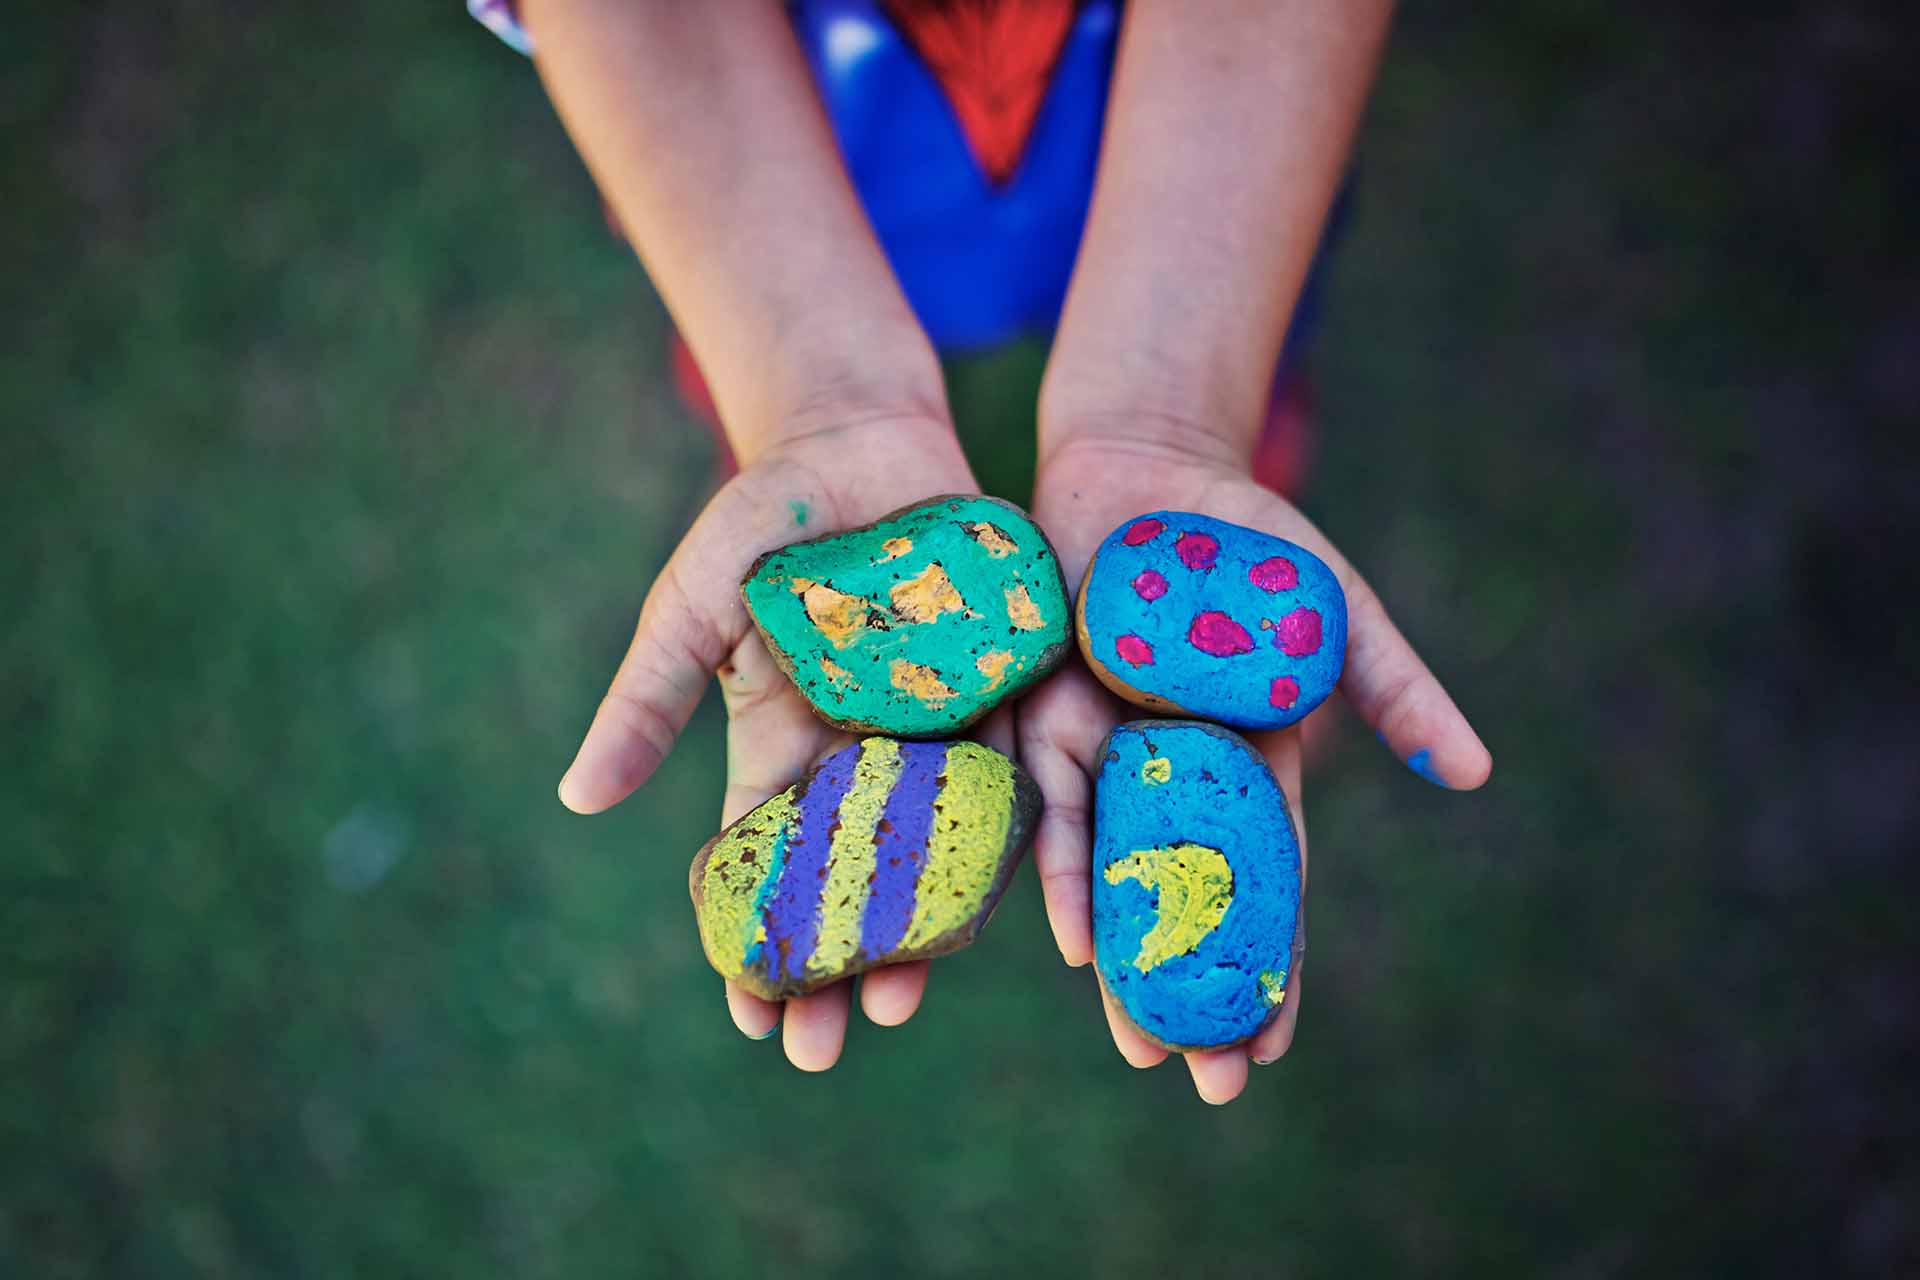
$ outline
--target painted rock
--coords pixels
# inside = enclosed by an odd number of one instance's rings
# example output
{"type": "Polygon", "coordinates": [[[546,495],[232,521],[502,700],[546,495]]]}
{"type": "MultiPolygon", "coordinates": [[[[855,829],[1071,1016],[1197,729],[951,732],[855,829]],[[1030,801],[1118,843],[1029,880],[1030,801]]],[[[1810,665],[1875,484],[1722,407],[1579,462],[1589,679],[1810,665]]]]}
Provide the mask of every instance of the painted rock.
{"type": "Polygon", "coordinates": [[[1139,721],[1117,727],[1108,738],[1097,783],[1092,866],[1092,911],[1096,964],[1106,990],[1131,1022],[1153,1041],[1175,1050],[1231,1045],[1254,1036],[1277,1015],[1297,960],[1303,874],[1299,846],[1284,796],[1261,756],[1237,734],[1211,725],[1185,721],[1139,721]]]}
{"type": "Polygon", "coordinates": [[[1083,579],[1076,612],[1076,629],[1082,653],[1098,678],[1122,698],[1142,707],[1254,729],[1280,728],[1300,720],[1328,696],[1342,673],[1346,641],[1346,602],[1333,570],[1312,553],[1283,539],[1200,515],[1162,510],[1129,521],[1103,540],[1083,579]]]}
{"type": "Polygon", "coordinates": [[[971,741],[924,743],[873,737],[831,755],[795,785],[744,815],[704,847],[692,862],[690,885],[703,946],[714,969],[766,999],[797,995],[881,965],[944,954],[971,943],[996,904],[1038,820],[1040,796],[1032,780],[1005,756],[971,741]]]}
{"type": "Polygon", "coordinates": [[[1012,504],[980,496],[946,496],[897,511],[868,526],[790,545],[760,557],[741,586],[746,605],[773,655],[821,717],[844,729],[906,737],[939,737],[958,732],[1053,669],[1066,656],[1070,624],[1065,583],[1053,549],[1035,524],[1012,504]]]}

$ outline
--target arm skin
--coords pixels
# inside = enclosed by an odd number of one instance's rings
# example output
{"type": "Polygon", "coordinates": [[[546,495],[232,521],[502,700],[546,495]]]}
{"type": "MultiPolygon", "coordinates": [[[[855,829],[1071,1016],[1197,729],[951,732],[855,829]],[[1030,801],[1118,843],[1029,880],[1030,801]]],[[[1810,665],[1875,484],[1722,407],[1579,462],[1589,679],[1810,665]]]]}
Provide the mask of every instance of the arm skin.
{"type": "Polygon", "coordinates": [[[1127,9],[1092,210],[1041,398],[1041,457],[1076,439],[1137,432],[1141,419],[1163,424],[1155,436],[1228,460],[1244,462],[1259,431],[1286,325],[1312,259],[1328,209],[1346,170],[1351,143],[1381,49],[1391,8],[1389,0],[1136,0],[1127,9]]]}
{"type": "MultiPolygon", "coordinates": [[[[725,823],[786,786],[844,738],[818,721],[768,655],[739,600],[738,583],[757,554],[803,536],[789,512],[810,509],[809,535],[860,524],[928,495],[977,489],[953,434],[936,357],[910,310],[858,206],[784,10],[768,0],[710,0],[680,4],[607,0],[522,0],[520,18],[535,40],[538,67],[558,111],[704,371],[741,470],[709,503],[648,591],[632,643],[559,790],[563,803],[581,814],[606,810],[646,781],[664,760],[711,678],[718,674],[729,714],[725,823]]],[[[727,984],[728,1007],[741,1031],[758,1039],[784,1026],[784,1049],[795,1066],[821,1071],[838,1059],[849,1015],[849,983],[778,1005],[727,984]]],[[[907,1019],[920,1003],[928,966],[923,962],[870,972],[861,985],[862,1006],[872,1020],[889,1026],[907,1019]]],[[[1010,715],[988,720],[983,739],[1012,751],[1010,715]]]]}
{"type": "MultiPolygon", "coordinates": [[[[1286,326],[1341,178],[1390,17],[1390,0],[1135,0],[1127,7],[1093,207],[1041,395],[1035,514],[1051,534],[1072,582],[1108,530],[1143,510],[1193,509],[1277,534],[1317,552],[1341,578],[1349,602],[1350,638],[1341,692],[1402,760],[1425,748],[1435,777],[1457,790],[1478,787],[1491,773],[1491,756],[1353,567],[1292,505],[1254,483],[1248,473],[1286,326]]],[[[1069,965],[1090,961],[1088,812],[1099,744],[1113,724],[1136,717],[1078,668],[1063,671],[1021,706],[1021,753],[1048,800],[1034,853],[1057,943],[1069,965]]],[[[1272,1062],[1291,1045],[1299,1008],[1298,972],[1280,1018],[1245,1047],[1186,1055],[1197,1090],[1210,1102],[1226,1102],[1245,1088],[1249,1062],[1272,1062]]],[[[1302,822],[1300,728],[1254,736],[1302,822]]],[[[1116,1045],[1131,1064],[1150,1067],[1167,1057],[1108,1009],[1116,1045]]]]}
{"type": "Polygon", "coordinates": [[[522,20],[535,39],[538,68],[556,108],[708,379],[725,428],[743,466],[783,437],[862,414],[947,419],[939,367],[865,219],[847,176],[797,42],[782,7],[767,0],[703,0],[699,3],[633,3],[629,0],[522,0],[522,20]]]}

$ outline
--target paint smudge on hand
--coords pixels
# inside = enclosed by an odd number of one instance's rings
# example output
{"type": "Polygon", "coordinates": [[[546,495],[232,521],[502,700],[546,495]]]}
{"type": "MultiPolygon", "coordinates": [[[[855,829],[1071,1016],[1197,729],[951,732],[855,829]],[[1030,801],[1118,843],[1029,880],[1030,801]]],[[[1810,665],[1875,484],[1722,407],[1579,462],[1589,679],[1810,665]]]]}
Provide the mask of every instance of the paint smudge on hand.
{"type": "Polygon", "coordinates": [[[1423,747],[1408,756],[1405,761],[1408,768],[1427,781],[1435,785],[1450,789],[1452,788],[1433,766],[1430,748],[1423,747]]]}

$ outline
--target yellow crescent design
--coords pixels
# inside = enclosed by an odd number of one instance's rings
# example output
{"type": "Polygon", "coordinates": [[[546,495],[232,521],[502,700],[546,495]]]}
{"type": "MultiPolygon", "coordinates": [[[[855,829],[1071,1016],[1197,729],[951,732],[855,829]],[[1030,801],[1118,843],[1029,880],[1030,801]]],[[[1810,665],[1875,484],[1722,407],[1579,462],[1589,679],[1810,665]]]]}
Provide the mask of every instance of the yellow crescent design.
{"type": "Polygon", "coordinates": [[[1222,852],[1211,847],[1185,842],[1133,852],[1109,865],[1104,872],[1108,884],[1117,885],[1129,878],[1156,892],[1156,923],[1143,937],[1140,950],[1132,963],[1144,973],[1175,957],[1193,952],[1216,928],[1232,903],[1234,890],[1232,870],[1222,852]]]}

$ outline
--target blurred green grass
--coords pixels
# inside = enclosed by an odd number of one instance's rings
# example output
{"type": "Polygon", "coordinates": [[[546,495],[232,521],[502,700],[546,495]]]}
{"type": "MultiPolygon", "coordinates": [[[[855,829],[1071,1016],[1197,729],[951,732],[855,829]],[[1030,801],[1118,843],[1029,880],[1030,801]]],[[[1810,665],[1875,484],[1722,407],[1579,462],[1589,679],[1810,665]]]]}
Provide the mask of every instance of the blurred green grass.
{"type": "MultiPolygon", "coordinates": [[[[1847,131],[1891,77],[1873,46],[1802,40],[1846,6],[1802,6],[1730,26],[1575,2],[1453,17],[1411,7],[1381,84],[1318,358],[1324,448],[1307,508],[1360,562],[1481,726],[1500,763],[1494,786],[1469,799],[1427,789],[1350,726],[1311,783],[1313,945],[1299,1047],[1224,1111],[1197,1103],[1179,1066],[1133,1074],[1111,1052],[1087,974],[1059,966],[1024,875],[979,947],[939,964],[924,1013],[899,1031],[856,1025],[843,1066],[812,1079],[732,1032],[692,931],[683,873],[718,810],[721,723],[709,704],[656,783],[608,817],[571,818],[551,790],[621,648],[643,588],[697,508],[709,451],[665,387],[662,313],[599,208],[529,69],[446,5],[200,5],[29,12],[0,64],[7,188],[4,487],[7,507],[4,830],[0,1269],[15,1275],[980,1273],[1289,1274],[1864,1270],[1911,1255],[1913,1105],[1891,1055],[1913,1026],[1890,987],[1908,914],[1892,859],[1905,747],[1875,730],[1877,673],[1912,666],[1914,638],[1829,628],[1830,551],[1899,506],[1872,436],[1804,451],[1817,423],[1884,418],[1872,327],[1892,315],[1886,134],[1847,131]],[[1747,114],[1791,70],[1826,108],[1830,139],[1791,147],[1793,118],[1747,114]],[[1810,274],[1836,290],[1844,322],[1804,308],[1810,274]],[[1689,79],[1708,50],[1749,68],[1689,79]]],[[[1039,346],[952,366],[954,401],[989,488],[1022,494],[1039,346]]]]}

